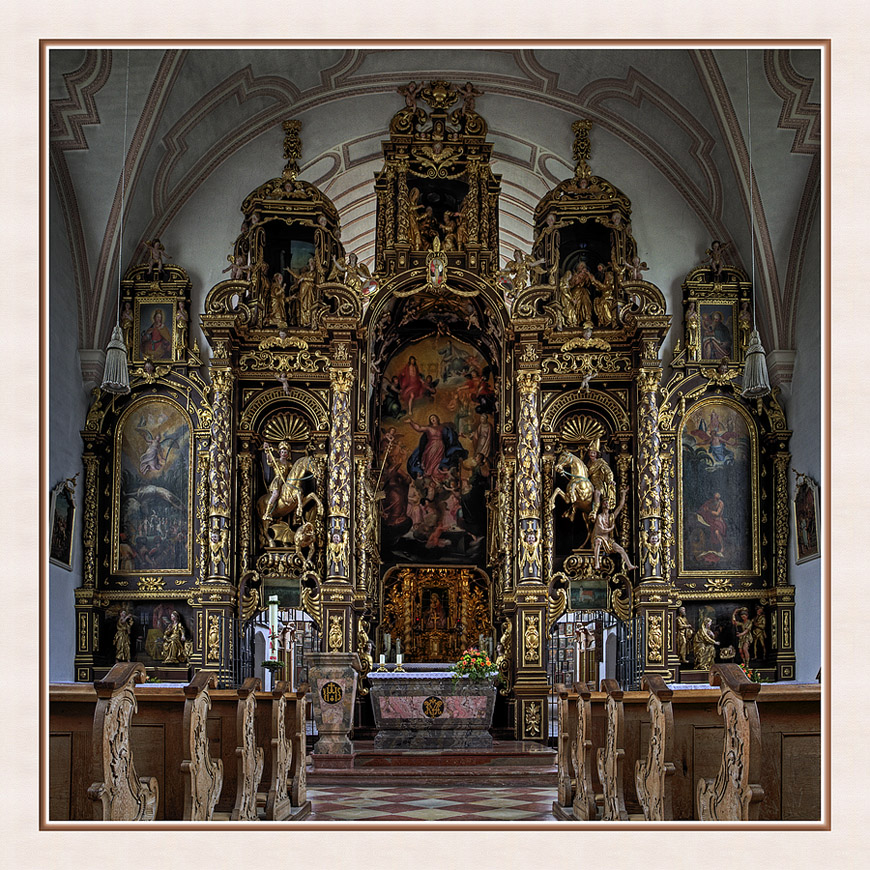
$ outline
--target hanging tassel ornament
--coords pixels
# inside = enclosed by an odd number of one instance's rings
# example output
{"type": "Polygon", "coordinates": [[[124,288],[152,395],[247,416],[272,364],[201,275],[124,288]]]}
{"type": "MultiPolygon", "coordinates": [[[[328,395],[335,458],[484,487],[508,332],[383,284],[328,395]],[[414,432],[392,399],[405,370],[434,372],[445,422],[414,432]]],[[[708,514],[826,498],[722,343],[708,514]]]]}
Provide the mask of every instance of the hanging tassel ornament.
{"type": "MultiPolygon", "coordinates": [[[[744,365],[744,370],[742,396],[746,398],[758,398],[768,395],[771,391],[765,353],[758,330],[754,328],[750,334],[744,365]]],[[[752,322],[755,327],[755,259],[754,236],[754,197],[753,192],[754,178],[752,160],[751,102],[749,83],[749,53],[747,49],[745,56],[746,66],[746,85],[748,133],[749,181],[750,209],[750,248],[752,263],[752,322]]]]}
{"type": "Polygon", "coordinates": [[[121,257],[123,245],[124,199],[126,182],[125,177],[125,161],[127,126],[129,75],[129,51],[128,49],[125,89],[124,133],[122,142],[121,199],[118,253],[118,274],[117,319],[107,349],[101,388],[109,393],[126,394],[130,393],[130,385],[126,345],[120,325],[121,287],[121,257]]]}
{"type": "Polygon", "coordinates": [[[747,398],[756,398],[768,395],[771,391],[766,360],[766,355],[758,331],[754,329],[750,335],[745,362],[742,395],[747,398]]]}
{"type": "Polygon", "coordinates": [[[112,336],[107,348],[104,370],[104,376],[101,388],[106,391],[117,394],[130,394],[130,386],[126,345],[123,338],[123,334],[120,326],[116,325],[113,329],[112,336]]]}

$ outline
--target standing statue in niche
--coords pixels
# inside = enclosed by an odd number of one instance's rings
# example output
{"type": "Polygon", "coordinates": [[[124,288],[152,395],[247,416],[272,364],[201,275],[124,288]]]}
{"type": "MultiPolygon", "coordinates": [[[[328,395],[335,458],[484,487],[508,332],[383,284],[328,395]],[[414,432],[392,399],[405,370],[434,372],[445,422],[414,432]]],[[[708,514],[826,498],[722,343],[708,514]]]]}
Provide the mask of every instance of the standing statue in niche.
{"type": "Polygon", "coordinates": [[[732,622],[736,635],[737,640],[736,645],[739,651],[742,663],[748,666],[750,659],[750,647],[752,638],[753,624],[749,617],[748,610],[744,607],[737,607],[732,614],[732,622]]]}
{"type": "Polygon", "coordinates": [[[716,639],[712,631],[712,617],[706,617],[701,620],[697,629],[694,634],[693,647],[696,668],[705,671],[709,671],[714,661],[716,649],[720,644],[716,639]]]}
{"type": "Polygon", "coordinates": [[[273,275],[269,288],[270,298],[270,319],[272,323],[280,328],[287,326],[287,290],[283,274],[280,270],[273,275]]]}
{"type": "Polygon", "coordinates": [[[752,654],[754,658],[765,658],[766,654],[766,625],[767,621],[763,605],[759,604],[755,608],[756,614],[752,621],[752,654]],[[761,655],[758,654],[758,648],[759,644],[761,648],[761,655]]]}
{"type": "Polygon", "coordinates": [[[293,294],[296,304],[297,317],[296,322],[300,327],[310,328],[315,325],[318,306],[316,283],[316,264],[315,259],[312,255],[308,261],[306,267],[297,272],[288,267],[284,268],[296,281],[293,294]]]}
{"type": "Polygon", "coordinates": [[[185,630],[177,611],[172,611],[170,618],[170,623],[164,631],[162,653],[162,662],[169,664],[182,664],[187,662],[186,639],[185,630]]]}
{"type": "Polygon", "coordinates": [[[131,643],[131,630],[134,623],[134,617],[123,609],[118,618],[114,639],[115,655],[116,662],[125,662],[130,661],[131,643]]]}
{"type": "Polygon", "coordinates": [[[616,295],[616,277],[613,269],[605,268],[604,264],[599,264],[598,269],[602,280],[594,282],[602,294],[594,301],[594,309],[600,326],[610,326],[616,323],[617,304],[616,295]]]}
{"type": "Polygon", "coordinates": [[[575,311],[578,325],[591,320],[593,311],[592,298],[592,287],[600,287],[599,281],[589,272],[586,261],[580,260],[572,274],[570,270],[566,273],[568,277],[568,287],[575,311]]]}
{"type": "Polygon", "coordinates": [[[177,342],[176,345],[176,360],[183,360],[187,347],[187,342],[189,319],[189,315],[187,311],[183,300],[179,300],[175,318],[177,342]]]}
{"type": "Polygon", "coordinates": [[[132,352],[133,347],[132,336],[134,320],[134,316],[130,300],[124,302],[120,317],[120,324],[122,328],[124,339],[128,354],[132,352]]]}
{"type": "Polygon", "coordinates": [[[688,652],[690,642],[694,634],[694,630],[688,621],[685,607],[681,606],[678,611],[676,619],[676,640],[677,652],[682,664],[688,664],[688,652]]]}

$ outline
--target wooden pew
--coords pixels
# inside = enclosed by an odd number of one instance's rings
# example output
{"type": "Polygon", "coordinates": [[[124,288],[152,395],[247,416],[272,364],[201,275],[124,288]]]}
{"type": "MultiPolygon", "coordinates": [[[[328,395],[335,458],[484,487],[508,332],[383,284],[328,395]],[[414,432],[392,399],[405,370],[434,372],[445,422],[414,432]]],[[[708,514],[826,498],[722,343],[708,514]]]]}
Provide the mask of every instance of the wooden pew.
{"type": "Polygon", "coordinates": [[[594,820],[597,814],[593,781],[593,770],[595,766],[593,761],[591,691],[587,683],[575,683],[574,689],[577,696],[574,753],[574,766],[576,773],[574,798],[572,807],[574,819],[582,821],[594,820]]]}
{"type": "Polygon", "coordinates": [[[624,731],[623,693],[616,681],[611,679],[604,679],[601,687],[606,693],[606,713],[607,721],[604,745],[597,750],[597,766],[599,778],[602,788],[602,819],[610,821],[617,820],[628,820],[629,816],[625,806],[623,763],[625,753],[623,745],[624,731]]]}
{"type": "Polygon", "coordinates": [[[576,784],[576,774],[575,765],[578,715],[576,708],[579,695],[562,684],[558,684],[555,688],[558,699],[557,788],[557,798],[553,808],[554,813],[559,818],[570,818],[572,810],[576,784]]]}
{"type": "Polygon", "coordinates": [[[293,752],[292,742],[288,737],[287,717],[288,697],[290,684],[286,681],[278,681],[272,691],[271,715],[270,763],[269,786],[265,806],[265,816],[267,820],[281,821],[290,817],[291,811],[290,787],[292,778],[293,752]]]}
{"type": "Polygon", "coordinates": [[[306,724],[308,683],[302,683],[288,700],[288,720],[291,725],[292,762],[290,792],[294,819],[299,819],[310,813],[311,805],[307,798],[307,776],[306,772],[307,750],[306,724]]]}
{"type": "Polygon", "coordinates": [[[264,753],[262,748],[257,745],[256,726],[256,713],[257,703],[255,693],[261,686],[259,678],[250,677],[246,679],[242,687],[238,688],[237,735],[237,744],[236,748],[237,764],[236,803],[230,815],[230,820],[258,821],[257,808],[257,797],[264,766],[264,753]]]}
{"type": "Polygon", "coordinates": [[[717,664],[711,669],[710,684],[722,687],[718,708],[724,722],[725,731],[719,771],[715,779],[699,778],[697,786],[697,807],[699,819],[703,821],[748,821],[757,819],[764,791],[760,784],[762,755],[761,730],[756,700],[761,686],[749,680],[737,664],[717,664]]]}
{"type": "Polygon", "coordinates": [[[130,740],[131,720],[137,709],[134,686],[145,679],[145,667],[138,663],[115,663],[104,680],[94,683],[97,699],[93,721],[93,747],[94,781],[87,791],[88,798],[96,803],[93,817],[103,821],[153,821],[156,815],[158,799],[158,785],[154,777],[137,777],[130,740]]]}
{"type": "Polygon", "coordinates": [[[213,672],[199,671],[184,689],[185,698],[183,727],[184,741],[187,756],[180,764],[185,784],[183,821],[206,821],[212,818],[223,784],[223,760],[213,760],[210,755],[207,728],[208,713],[211,707],[209,689],[216,685],[217,677],[213,672]]]}
{"type": "Polygon", "coordinates": [[[669,689],[659,674],[649,674],[642,677],[641,686],[649,692],[647,707],[650,719],[650,733],[646,759],[635,761],[635,782],[638,796],[645,820],[660,821],[673,820],[672,794],[671,782],[676,769],[672,760],[674,740],[673,690],[669,689]]]}

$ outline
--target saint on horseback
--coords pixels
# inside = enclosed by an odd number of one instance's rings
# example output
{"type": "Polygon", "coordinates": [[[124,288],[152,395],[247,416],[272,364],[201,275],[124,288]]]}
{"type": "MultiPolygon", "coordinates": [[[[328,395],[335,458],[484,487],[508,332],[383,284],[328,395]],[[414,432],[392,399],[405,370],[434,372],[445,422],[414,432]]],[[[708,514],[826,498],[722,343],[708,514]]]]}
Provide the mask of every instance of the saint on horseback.
{"type": "Polygon", "coordinates": [[[263,536],[266,542],[270,541],[269,528],[275,524],[271,541],[288,545],[292,543],[294,537],[289,523],[301,524],[304,519],[303,512],[309,504],[315,504],[319,516],[323,511],[323,505],[315,492],[305,492],[304,482],[314,477],[314,460],[307,456],[301,457],[294,462],[291,458],[289,444],[283,440],[278,446],[277,457],[268,442],[264,442],[263,450],[273,475],[269,485],[270,492],[257,501],[257,513],[261,520],[263,536]],[[276,522],[292,515],[292,519],[276,522]]]}
{"type": "Polygon", "coordinates": [[[593,483],[589,478],[587,466],[579,457],[564,449],[560,454],[554,468],[555,473],[562,473],[568,477],[568,483],[564,491],[560,488],[555,489],[550,499],[550,509],[555,510],[557,496],[561,497],[568,507],[564,515],[573,521],[578,510],[587,517],[593,506],[595,493],[593,483]]]}

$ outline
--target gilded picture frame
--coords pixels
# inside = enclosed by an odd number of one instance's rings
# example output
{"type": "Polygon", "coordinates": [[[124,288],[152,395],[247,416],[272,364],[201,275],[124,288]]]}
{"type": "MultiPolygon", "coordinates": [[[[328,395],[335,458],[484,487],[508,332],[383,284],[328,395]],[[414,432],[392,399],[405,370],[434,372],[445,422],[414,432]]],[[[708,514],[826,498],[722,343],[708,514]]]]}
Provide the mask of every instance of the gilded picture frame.
{"type": "Polygon", "coordinates": [[[758,435],[755,421],[742,405],[724,396],[711,396],[697,402],[687,410],[679,428],[678,467],[678,569],[681,577],[752,577],[760,574],[759,465],[758,435]],[[741,495],[745,492],[752,493],[749,501],[741,495]]]}
{"type": "Polygon", "coordinates": [[[49,559],[51,563],[71,571],[75,536],[76,507],[73,492],[67,481],[63,481],[55,487],[51,494],[50,511],[50,526],[49,559]]]}
{"type": "Polygon", "coordinates": [[[795,563],[800,564],[820,557],[819,527],[819,488],[817,483],[804,474],[797,474],[794,497],[792,503],[792,512],[795,547],[795,563]]]}
{"type": "Polygon", "coordinates": [[[131,352],[132,363],[144,363],[146,358],[156,363],[170,364],[175,360],[176,338],[175,322],[176,308],[174,301],[162,296],[136,298],[135,302],[133,338],[131,352]]]}
{"type": "Polygon", "coordinates": [[[189,575],[193,570],[193,429],[189,415],[178,403],[165,396],[150,396],[132,404],[119,419],[115,432],[112,554],[111,571],[118,576],[136,576],[146,573],[189,575]]]}

